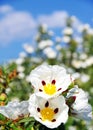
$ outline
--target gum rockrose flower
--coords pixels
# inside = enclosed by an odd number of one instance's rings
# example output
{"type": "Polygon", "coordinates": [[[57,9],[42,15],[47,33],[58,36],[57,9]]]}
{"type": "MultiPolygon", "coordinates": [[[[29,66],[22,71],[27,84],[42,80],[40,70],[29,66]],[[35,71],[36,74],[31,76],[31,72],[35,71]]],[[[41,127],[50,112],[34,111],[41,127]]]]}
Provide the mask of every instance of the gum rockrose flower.
{"type": "Polygon", "coordinates": [[[28,101],[24,101],[20,102],[16,101],[11,101],[13,102],[9,102],[6,106],[0,106],[0,114],[1,114],[8,118],[13,120],[17,119],[21,117],[25,117],[24,116],[29,114],[28,108],[29,104],[28,101]]]}
{"type": "Polygon", "coordinates": [[[90,104],[88,102],[88,97],[87,93],[82,90],[83,89],[78,88],[78,87],[76,84],[73,89],[72,87],[71,91],[70,89],[69,91],[66,98],[68,99],[66,99],[67,101],[67,105],[69,100],[69,98],[71,102],[71,98],[72,99],[72,103],[70,102],[69,109],[70,114],[75,117],[78,118],[82,119],[86,121],[88,121],[92,120],[93,116],[92,118],[92,108],[90,104]]]}
{"type": "Polygon", "coordinates": [[[58,127],[61,123],[65,123],[67,121],[68,117],[68,107],[65,103],[65,100],[63,96],[59,96],[55,98],[52,98],[48,99],[48,100],[41,97],[39,97],[35,94],[33,94],[30,96],[29,103],[29,107],[28,109],[31,117],[33,117],[39,122],[49,128],[54,128],[58,127]]]}
{"type": "Polygon", "coordinates": [[[65,69],[63,67],[56,65],[47,65],[43,64],[41,65],[35,69],[33,70],[32,71],[29,77],[30,81],[31,81],[32,85],[34,88],[35,92],[37,95],[47,99],[50,98],[57,96],[63,92],[63,91],[67,90],[69,85],[73,82],[71,77],[70,74],[67,74],[65,69]]]}

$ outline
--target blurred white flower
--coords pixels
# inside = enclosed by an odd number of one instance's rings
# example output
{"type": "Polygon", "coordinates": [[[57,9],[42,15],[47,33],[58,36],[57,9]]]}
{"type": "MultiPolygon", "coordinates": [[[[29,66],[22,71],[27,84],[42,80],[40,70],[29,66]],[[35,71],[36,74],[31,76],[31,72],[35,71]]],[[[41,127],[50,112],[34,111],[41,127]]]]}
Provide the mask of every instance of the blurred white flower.
{"type": "Polygon", "coordinates": [[[75,126],[69,126],[68,130],[77,130],[77,127],[75,126]]]}
{"type": "Polygon", "coordinates": [[[65,35],[72,35],[73,33],[73,29],[71,27],[67,27],[61,32],[65,35]]]}
{"type": "Polygon", "coordinates": [[[62,38],[62,42],[67,43],[69,43],[71,38],[68,36],[63,36],[62,38]]]}
{"type": "Polygon", "coordinates": [[[56,50],[58,50],[58,51],[62,49],[62,47],[59,43],[57,46],[56,44],[56,50]]]}
{"type": "Polygon", "coordinates": [[[72,73],[75,71],[73,69],[69,67],[68,69],[67,67],[67,72],[71,74],[72,73]]]}
{"type": "Polygon", "coordinates": [[[89,56],[87,60],[86,58],[85,64],[88,66],[89,66],[93,65],[93,56],[90,56],[90,58],[89,56]]]}
{"type": "Polygon", "coordinates": [[[19,55],[19,57],[24,58],[28,55],[24,52],[20,52],[19,55]]]}
{"type": "Polygon", "coordinates": [[[73,59],[75,60],[72,60],[72,66],[78,69],[82,66],[82,61],[77,60],[73,59]]]}
{"type": "Polygon", "coordinates": [[[29,114],[28,107],[29,104],[28,101],[19,102],[17,101],[13,101],[15,102],[10,102],[5,106],[0,106],[0,113],[6,117],[10,119],[13,119],[14,120],[21,116],[25,116],[25,115],[29,114]]]}
{"type": "Polygon", "coordinates": [[[90,104],[88,104],[88,97],[87,93],[86,93],[81,89],[77,87],[79,86],[76,86],[70,90],[69,91],[67,94],[67,98],[72,97],[76,98],[75,99],[74,103],[71,105],[70,110],[71,114],[76,117],[82,119],[86,120],[87,121],[91,120],[92,118],[92,108],[90,104]]]}
{"type": "Polygon", "coordinates": [[[8,94],[11,90],[11,88],[6,88],[5,92],[6,90],[6,94],[8,94]]]}
{"type": "Polygon", "coordinates": [[[31,62],[36,63],[41,63],[42,62],[42,58],[38,57],[32,57],[31,60],[31,62]]]}
{"type": "Polygon", "coordinates": [[[78,58],[78,54],[75,52],[73,53],[73,57],[74,59],[72,60],[76,60],[78,58]]]}
{"type": "Polygon", "coordinates": [[[83,53],[81,54],[80,55],[80,59],[83,60],[87,59],[88,55],[87,57],[87,54],[83,53]]]}
{"type": "Polygon", "coordinates": [[[41,97],[39,97],[34,94],[30,96],[29,103],[29,111],[31,116],[33,117],[42,124],[49,128],[54,128],[58,127],[61,123],[66,123],[66,122],[68,118],[68,107],[65,103],[65,100],[63,96],[58,96],[58,97],[47,100],[41,97]]]}
{"type": "Polygon", "coordinates": [[[88,24],[81,24],[78,28],[79,33],[80,32],[83,32],[85,29],[87,31],[90,27],[90,25],[88,24]]]}
{"type": "Polygon", "coordinates": [[[23,66],[19,65],[17,67],[17,71],[20,72],[24,72],[25,68],[23,66]]]}
{"type": "Polygon", "coordinates": [[[51,40],[42,40],[42,41],[38,43],[38,46],[40,49],[44,49],[45,47],[52,46],[53,45],[53,41],[51,40]]]}
{"type": "Polygon", "coordinates": [[[84,63],[82,60],[81,64],[81,68],[87,68],[87,65],[84,60],[84,63]]]}
{"type": "Polygon", "coordinates": [[[78,44],[82,43],[83,39],[83,38],[79,36],[75,36],[74,39],[78,44]]]}
{"type": "Polygon", "coordinates": [[[77,73],[72,74],[72,78],[73,77],[76,79],[80,78],[80,73],[76,72],[77,73]]]}
{"type": "Polygon", "coordinates": [[[58,95],[67,89],[68,87],[72,82],[71,76],[68,74],[66,72],[65,68],[62,67],[57,65],[52,65],[54,66],[48,65],[41,65],[36,68],[37,69],[32,70],[32,71],[30,75],[30,80],[35,90],[36,95],[43,97],[47,99],[47,98],[51,98],[56,96],[58,95]]]}
{"type": "Polygon", "coordinates": [[[80,78],[83,83],[84,81],[84,83],[89,81],[90,77],[90,76],[85,74],[81,74],[80,78]]]}
{"type": "Polygon", "coordinates": [[[55,33],[51,30],[49,30],[48,33],[49,36],[53,36],[54,34],[55,33]]]}
{"type": "Polygon", "coordinates": [[[15,62],[16,64],[20,65],[24,62],[24,58],[21,57],[15,60],[15,62]]]}
{"type": "Polygon", "coordinates": [[[23,49],[24,48],[26,52],[30,54],[34,52],[34,48],[30,45],[26,43],[23,45],[23,49]]]}
{"type": "Polygon", "coordinates": [[[25,75],[23,72],[20,72],[18,75],[19,78],[22,79],[26,76],[25,75]]]}
{"type": "Polygon", "coordinates": [[[57,54],[56,50],[52,49],[54,48],[48,47],[44,49],[43,52],[48,58],[52,59],[56,58],[57,54]]]}
{"type": "Polygon", "coordinates": [[[42,31],[43,33],[47,32],[48,28],[47,24],[43,23],[42,25],[41,23],[42,31]]]}

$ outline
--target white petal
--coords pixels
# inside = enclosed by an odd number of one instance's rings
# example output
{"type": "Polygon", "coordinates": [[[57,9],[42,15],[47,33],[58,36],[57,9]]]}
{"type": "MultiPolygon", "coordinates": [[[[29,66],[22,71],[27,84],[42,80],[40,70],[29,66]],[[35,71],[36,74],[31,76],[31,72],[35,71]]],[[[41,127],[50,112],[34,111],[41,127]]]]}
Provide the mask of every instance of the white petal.
{"type": "Polygon", "coordinates": [[[86,120],[87,121],[93,120],[92,119],[92,108],[89,104],[85,104],[87,105],[83,108],[79,108],[78,110],[75,109],[71,112],[74,113],[72,112],[76,113],[75,117],[86,120]]]}
{"type": "Polygon", "coordinates": [[[25,115],[29,113],[28,110],[28,105],[29,105],[28,101],[24,101],[19,103],[20,102],[15,101],[14,102],[10,102],[5,106],[1,106],[0,109],[0,113],[7,117],[7,118],[14,119],[18,118],[18,116],[23,115],[21,114],[25,115]]]}

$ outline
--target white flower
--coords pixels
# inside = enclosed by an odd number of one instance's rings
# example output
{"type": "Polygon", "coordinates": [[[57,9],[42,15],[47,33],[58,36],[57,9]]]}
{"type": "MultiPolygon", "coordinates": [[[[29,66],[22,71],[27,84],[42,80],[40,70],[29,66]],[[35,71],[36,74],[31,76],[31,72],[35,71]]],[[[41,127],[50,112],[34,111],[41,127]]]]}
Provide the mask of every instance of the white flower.
{"type": "Polygon", "coordinates": [[[27,57],[27,54],[24,52],[20,52],[19,55],[19,57],[23,58],[27,57]]]}
{"type": "Polygon", "coordinates": [[[63,36],[62,39],[63,42],[68,43],[70,42],[71,38],[68,36],[63,36]]]}
{"type": "Polygon", "coordinates": [[[17,71],[20,72],[24,72],[25,68],[23,66],[19,65],[17,67],[17,71]]]}
{"type": "Polygon", "coordinates": [[[75,126],[69,126],[68,130],[77,130],[77,127],[75,126]]]}
{"type": "Polygon", "coordinates": [[[65,100],[63,96],[59,96],[55,98],[50,98],[52,99],[47,100],[41,97],[39,97],[34,94],[32,95],[31,96],[29,100],[29,109],[28,107],[31,116],[33,117],[42,124],[49,128],[54,128],[58,127],[61,123],[65,123],[67,121],[68,117],[68,107],[65,103],[65,100]]]}
{"type": "Polygon", "coordinates": [[[15,60],[15,62],[16,64],[20,65],[24,62],[24,58],[21,57],[15,60]]]}
{"type": "Polygon", "coordinates": [[[8,94],[11,90],[11,88],[6,88],[5,92],[6,90],[6,94],[8,94]]]}
{"type": "Polygon", "coordinates": [[[45,33],[47,32],[48,28],[47,24],[43,23],[41,26],[42,28],[42,32],[45,33]]]}
{"type": "Polygon", "coordinates": [[[77,72],[71,75],[75,78],[73,79],[76,79],[80,78],[80,73],[77,72]]]}
{"type": "Polygon", "coordinates": [[[90,27],[90,25],[88,24],[81,24],[78,28],[79,33],[80,32],[83,32],[84,30],[88,31],[90,27]]]}
{"type": "Polygon", "coordinates": [[[74,39],[78,44],[82,43],[83,40],[82,37],[78,36],[75,36],[74,39]]]}
{"type": "Polygon", "coordinates": [[[69,91],[67,95],[67,99],[70,97],[74,97],[75,101],[74,102],[71,106],[70,110],[72,115],[78,118],[83,119],[87,121],[91,120],[92,118],[92,109],[91,105],[88,104],[88,97],[87,93],[86,93],[81,89],[80,89],[76,86],[70,90],[69,91]]]}
{"type": "Polygon", "coordinates": [[[80,56],[81,61],[82,60],[86,60],[88,56],[87,55],[86,53],[81,53],[80,56]]]}
{"type": "Polygon", "coordinates": [[[45,53],[47,57],[51,59],[52,59],[56,58],[57,54],[56,50],[52,49],[54,48],[48,47],[43,50],[44,55],[45,53]]]}
{"type": "Polygon", "coordinates": [[[25,75],[23,72],[20,72],[18,75],[19,78],[22,79],[26,76],[25,75]]]}
{"type": "Polygon", "coordinates": [[[49,30],[48,33],[49,36],[53,36],[54,34],[55,33],[51,30],[49,30]]]}
{"type": "Polygon", "coordinates": [[[35,89],[36,94],[42,97],[46,98],[50,98],[58,95],[67,89],[70,84],[71,84],[72,80],[70,75],[66,73],[66,71],[63,67],[56,65],[50,66],[52,65],[43,65],[45,64],[41,65],[35,69],[33,70],[32,71],[30,75],[31,80],[30,78],[32,84],[35,89]]]}
{"type": "Polygon", "coordinates": [[[53,45],[53,41],[49,40],[41,40],[43,41],[39,42],[38,46],[40,49],[44,49],[45,47],[52,46],[53,45]]]}
{"type": "Polygon", "coordinates": [[[89,66],[93,65],[93,56],[90,56],[90,58],[89,56],[87,60],[86,58],[85,64],[88,66],[89,66]]]}
{"type": "Polygon", "coordinates": [[[89,81],[90,77],[89,75],[83,74],[82,74],[80,78],[83,83],[84,81],[84,83],[89,81]]]}
{"type": "Polygon", "coordinates": [[[14,120],[21,116],[23,116],[29,114],[28,107],[29,104],[28,101],[24,101],[19,103],[18,101],[12,101],[14,102],[10,102],[5,106],[0,106],[0,113],[6,117],[10,119],[13,119],[14,120]]]}
{"type": "Polygon", "coordinates": [[[60,51],[62,48],[63,47],[59,44],[57,45],[56,46],[56,50],[60,51]]]}
{"type": "Polygon", "coordinates": [[[73,66],[78,69],[81,68],[83,62],[78,60],[72,60],[72,66],[73,66]]]}
{"type": "Polygon", "coordinates": [[[71,27],[67,27],[63,30],[63,34],[66,35],[71,35],[73,33],[73,29],[71,27]]]}
{"type": "Polygon", "coordinates": [[[27,53],[31,53],[30,54],[34,52],[34,48],[30,45],[26,43],[23,45],[23,47],[27,53]]]}
{"type": "Polygon", "coordinates": [[[36,63],[41,63],[42,62],[42,58],[38,57],[32,57],[31,60],[31,62],[36,63]]]}

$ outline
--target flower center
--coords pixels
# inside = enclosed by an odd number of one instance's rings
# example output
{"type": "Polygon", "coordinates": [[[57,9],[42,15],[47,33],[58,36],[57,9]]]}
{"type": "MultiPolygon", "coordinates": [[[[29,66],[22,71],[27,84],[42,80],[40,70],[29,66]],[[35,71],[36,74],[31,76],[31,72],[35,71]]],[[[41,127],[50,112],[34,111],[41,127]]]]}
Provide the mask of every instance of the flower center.
{"type": "Polygon", "coordinates": [[[55,114],[53,109],[48,107],[49,108],[45,108],[40,111],[41,116],[42,120],[47,120],[51,121],[53,119],[54,115],[55,114]]]}
{"type": "Polygon", "coordinates": [[[44,85],[44,92],[49,95],[54,95],[52,94],[56,93],[56,88],[55,84],[51,84],[47,83],[49,84],[44,85]]]}

